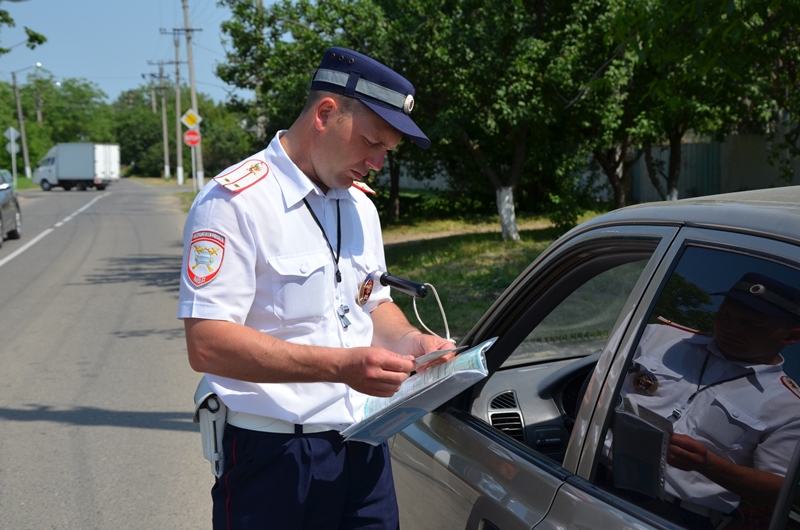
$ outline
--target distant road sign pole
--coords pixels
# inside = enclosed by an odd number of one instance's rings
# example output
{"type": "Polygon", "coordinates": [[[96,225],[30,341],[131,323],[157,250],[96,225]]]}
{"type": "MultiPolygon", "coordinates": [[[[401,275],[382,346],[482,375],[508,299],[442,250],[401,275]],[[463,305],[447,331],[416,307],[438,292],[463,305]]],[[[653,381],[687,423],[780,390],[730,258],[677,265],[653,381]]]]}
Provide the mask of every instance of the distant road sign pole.
{"type": "Polygon", "coordinates": [[[19,151],[19,145],[15,142],[20,136],[19,132],[13,127],[9,127],[3,134],[5,138],[10,141],[6,144],[6,150],[11,154],[12,164],[13,185],[15,190],[17,189],[17,171],[16,156],[19,151]]]}
{"type": "Polygon", "coordinates": [[[198,130],[190,129],[184,133],[184,143],[191,148],[192,161],[193,189],[196,192],[202,188],[202,183],[198,182],[198,178],[195,178],[196,172],[196,147],[201,143],[201,136],[198,130]]]}
{"type": "Polygon", "coordinates": [[[191,147],[192,159],[193,190],[197,191],[203,187],[203,176],[197,171],[196,162],[196,149],[199,148],[200,138],[200,134],[197,129],[203,118],[192,109],[188,109],[181,118],[181,122],[189,129],[184,135],[184,142],[191,147]]]}

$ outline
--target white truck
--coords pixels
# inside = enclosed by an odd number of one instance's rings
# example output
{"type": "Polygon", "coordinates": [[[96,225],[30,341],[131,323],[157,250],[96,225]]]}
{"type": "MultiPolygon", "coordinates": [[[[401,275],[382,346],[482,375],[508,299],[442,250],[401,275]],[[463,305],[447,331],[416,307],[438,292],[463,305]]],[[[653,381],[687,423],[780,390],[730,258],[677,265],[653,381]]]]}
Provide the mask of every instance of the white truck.
{"type": "Polygon", "coordinates": [[[48,191],[53,187],[59,186],[67,190],[74,188],[82,190],[93,187],[99,190],[104,190],[109,184],[120,179],[120,150],[118,144],[92,143],[59,143],[52,147],[38,164],[33,174],[33,180],[35,184],[40,185],[43,190],[48,191]]]}

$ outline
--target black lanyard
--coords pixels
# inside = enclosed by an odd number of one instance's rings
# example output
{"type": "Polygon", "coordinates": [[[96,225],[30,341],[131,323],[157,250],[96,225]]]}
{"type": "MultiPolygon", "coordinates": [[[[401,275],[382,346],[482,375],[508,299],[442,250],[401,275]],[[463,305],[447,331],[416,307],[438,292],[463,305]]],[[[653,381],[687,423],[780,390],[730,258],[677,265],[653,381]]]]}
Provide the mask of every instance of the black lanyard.
{"type": "MultiPolygon", "coordinates": [[[[698,394],[712,387],[725,383],[744,378],[754,373],[751,369],[741,374],[723,379],[707,385],[701,388],[702,379],[705,373],[711,354],[711,352],[707,352],[700,372],[696,391],[688,398],[687,405],[692,403],[692,402],[698,394]]],[[[679,419],[683,413],[676,407],[673,411],[670,417],[672,419],[679,419]]]]}
{"type": "Polygon", "coordinates": [[[339,205],[339,199],[336,200],[337,212],[337,248],[335,253],[333,248],[322,225],[307,201],[304,197],[302,200],[322,233],[324,239],[329,248],[334,261],[335,271],[335,275],[337,283],[341,283],[342,277],[339,267],[339,258],[341,254],[341,219],[339,205]]]}

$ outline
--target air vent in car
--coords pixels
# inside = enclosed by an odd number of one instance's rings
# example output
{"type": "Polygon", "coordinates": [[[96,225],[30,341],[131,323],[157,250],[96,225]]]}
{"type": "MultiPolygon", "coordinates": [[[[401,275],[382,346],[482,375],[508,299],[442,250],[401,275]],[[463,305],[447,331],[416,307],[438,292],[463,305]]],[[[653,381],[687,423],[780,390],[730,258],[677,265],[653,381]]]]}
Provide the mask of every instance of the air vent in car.
{"type": "Polygon", "coordinates": [[[515,392],[511,390],[502,393],[498,395],[491,400],[490,407],[492,409],[517,409],[517,402],[515,392]]]}
{"type": "Polygon", "coordinates": [[[524,436],[521,415],[515,412],[499,413],[491,413],[490,416],[491,425],[524,444],[524,436]]]}

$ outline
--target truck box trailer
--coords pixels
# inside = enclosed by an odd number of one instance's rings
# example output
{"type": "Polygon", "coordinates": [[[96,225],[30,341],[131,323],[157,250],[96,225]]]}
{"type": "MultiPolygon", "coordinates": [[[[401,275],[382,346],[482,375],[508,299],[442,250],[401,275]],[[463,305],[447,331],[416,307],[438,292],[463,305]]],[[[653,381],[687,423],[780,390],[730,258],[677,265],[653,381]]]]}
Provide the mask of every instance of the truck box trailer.
{"type": "Polygon", "coordinates": [[[120,154],[119,145],[115,144],[95,143],[80,143],[59,143],[52,147],[37,165],[33,175],[33,182],[46,191],[58,185],[68,191],[74,187],[81,190],[93,187],[99,190],[104,190],[109,184],[120,179],[120,154]]]}

